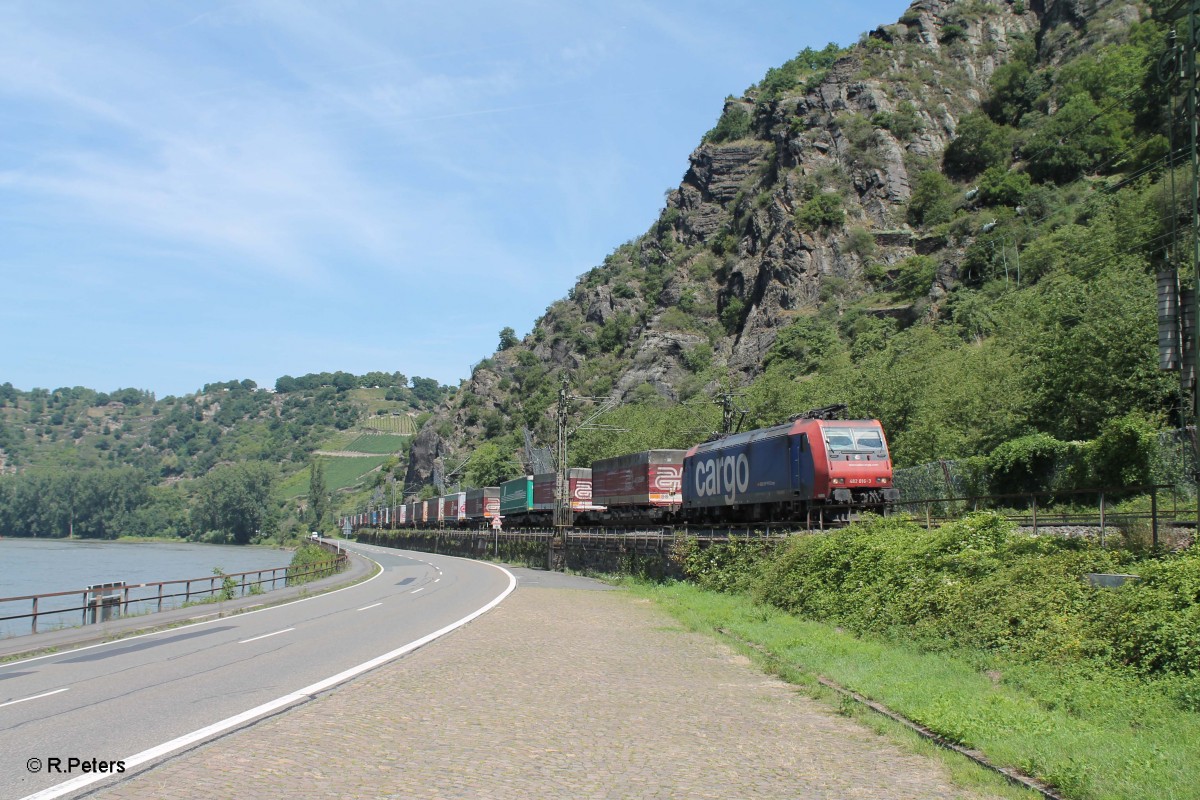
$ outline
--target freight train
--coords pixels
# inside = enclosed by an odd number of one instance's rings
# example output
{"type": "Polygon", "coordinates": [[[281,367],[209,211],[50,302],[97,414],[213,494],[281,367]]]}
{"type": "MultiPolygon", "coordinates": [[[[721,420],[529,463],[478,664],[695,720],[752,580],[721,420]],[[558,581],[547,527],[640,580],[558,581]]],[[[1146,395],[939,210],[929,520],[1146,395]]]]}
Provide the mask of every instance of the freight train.
{"type": "MultiPolygon", "coordinates": [[[[857,509],[882,509],[898,500],[885,435],[879,420],[846,420],[837,418],[845,406],[832,406],[801,414],[784,424],[719,437],[684,450],[656,449],[598,460],[588,467],[567,470],[566,495],[576,525],[714,524],[803,521],[840,516],[857,509]]],[[[552,523],[558,477],[555,473],[522,476],[501,484],[359,513],[342,521],[352,527],[473,528],[489,526],[498,517],[509,527],[541,526],[552,523]]]]}

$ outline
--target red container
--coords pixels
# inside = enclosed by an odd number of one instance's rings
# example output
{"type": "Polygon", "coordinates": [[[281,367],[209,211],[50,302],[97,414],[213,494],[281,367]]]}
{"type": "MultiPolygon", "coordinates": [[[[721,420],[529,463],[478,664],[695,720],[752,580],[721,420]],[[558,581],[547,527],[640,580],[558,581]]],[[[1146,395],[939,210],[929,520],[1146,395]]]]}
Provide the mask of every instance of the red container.
{"type": "Polygon", "coordinates": [[[476,489],[468,490],[465,494],[466,519],[471,521],[490,519],[500,514],[500,487],[484,487],[476,489]]]}
{"type": "Polygon", "coordinates": [[[466,520],[465,493],[459,492],[442,498],[442,507],[443,511],[442,520],[446,523],[456,523],[466,520]]]}
{"type": "MultiPolygon", "coordinates": [[[[567,477],[570,506],[573,511],[589,510],[594,508],[592,501],[592,470],[587,468],[573,468],[568,470],[567,477]]],[[[557,473],[544,473],[533,476],[533,510],[553,511],[555,507],[555,492],[557,480],[557,473]]]]}
{"type": "Polygon", "coordinates": [[[681,484],[684,450],[650,450],[593,462],[593,498],[595,503],[612,509],[625,506],[675,508],[681,504],[681,484]]]}

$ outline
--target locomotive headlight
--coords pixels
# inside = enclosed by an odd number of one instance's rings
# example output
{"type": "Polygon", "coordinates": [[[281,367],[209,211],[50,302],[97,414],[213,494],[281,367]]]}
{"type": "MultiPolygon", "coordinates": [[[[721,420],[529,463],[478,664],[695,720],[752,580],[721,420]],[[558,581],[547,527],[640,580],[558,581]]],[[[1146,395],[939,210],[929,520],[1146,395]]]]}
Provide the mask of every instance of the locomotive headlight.
{"type": "Polygon", "coordinates": [[[890,482],[888,478],[884,477],[877,477],[876,482],[880,484],[886,484],[890,482]]]}
{"type": "Polygon", "coordinates": [[[845,484],[845,478],[837,477],[833,477],[835,478],[831,478],[831,484],[837,485],[841,485],[845,484]]]}

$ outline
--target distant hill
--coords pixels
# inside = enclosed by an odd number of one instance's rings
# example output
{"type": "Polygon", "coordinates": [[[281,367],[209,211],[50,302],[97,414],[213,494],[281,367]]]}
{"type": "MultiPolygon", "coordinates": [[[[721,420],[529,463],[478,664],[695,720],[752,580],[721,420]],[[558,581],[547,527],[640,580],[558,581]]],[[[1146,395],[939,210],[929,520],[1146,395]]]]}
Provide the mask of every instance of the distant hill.
{"type": "Polygon", "coordinates": [[[430,379],[381,372],[358,376],[339,372],[280,378],[274,389],[259,388],[250,380],[210,383],[192,396],[159,398],[137,388],[104,393],[82,387],[18,390],[8,382],[0,386],[0,534],[62,535],[71,530],[89,535],[93,529],[73,518],[86,504],[114,517],[96,528],[105,536],[134,532],[151,535],[164,528],[184,532],[192,522],[186,515],[207,475],[226,466],[261,464],[268,469],[276,498],[294,499],[307,493],[308,467],[316,451],[339,451],[322,457],[334,463],[329,491],[351,488],[363,481],[364,475],[385,465],[392,469],[404,455],[409,436],[420,421],[455,391],[430,379]],[[109,497],[78,502],[84,484],[109,497]],[[163,509],[135,522],[135,512],[160,501],[163,509]],[[119,472],[122,480],[110,481],[119,472]]]}

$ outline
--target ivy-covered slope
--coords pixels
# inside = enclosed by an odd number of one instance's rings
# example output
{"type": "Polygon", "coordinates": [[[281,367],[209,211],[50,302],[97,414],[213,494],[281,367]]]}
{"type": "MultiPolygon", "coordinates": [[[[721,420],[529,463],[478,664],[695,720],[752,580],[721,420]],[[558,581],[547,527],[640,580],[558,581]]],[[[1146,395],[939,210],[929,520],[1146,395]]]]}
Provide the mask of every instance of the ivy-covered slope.
{"type": "Polygon", "coordinates": [[[572,442],[572,465],[639,447],[686,445],[718,427],[719,410],[709,402],[719,386],[738,390],[748,425],[770,424],[809,407],[848,401],[852,414],[882,419],[899,465],[988,453],[1002,443],[1039,433],[1060,440],[1088,440],[1130,414],[1150,425],[1168,423],[1176,395],[1176,377],[1157,371],[1154,271],[1189,246],[1171,233],[1184,228],[1186,209],[1171,200],[1171,150],[1170,88],[1158,80],[1157,64],[1167,45],[1168,21],[1155,17],[1162,3],[1073,0],[1033,2],[919,0],[894,24],[881,26],[847,49],[806,50],[738,97],[728,97],[719,121],[691,157],[691,166],[650,231],[617,249],[547,310],[522,342],[508,336],[418,437],[409,466],[409,490],[429,482],[437,458],[449,467],[468,457],[467,483],[490,483],[519,471],[523,427],[542,445],[553,443],[553,406],[563,374],[575,394],[618,397],[625,405],[606,420],[626,432],[579,433],[572,442]]]}

